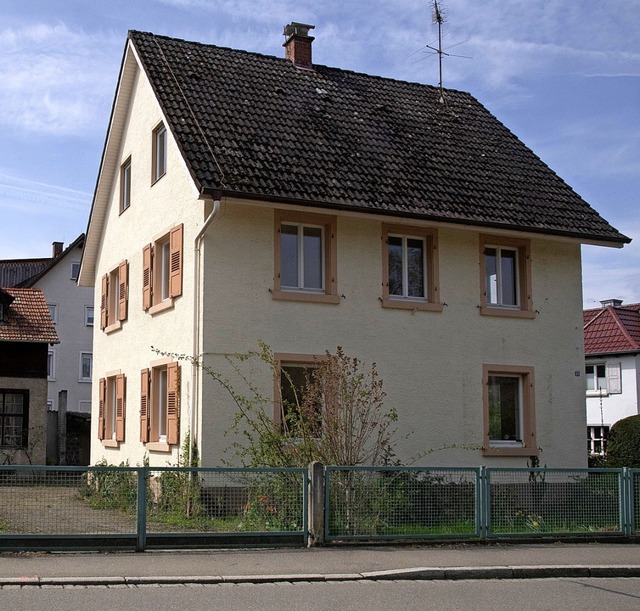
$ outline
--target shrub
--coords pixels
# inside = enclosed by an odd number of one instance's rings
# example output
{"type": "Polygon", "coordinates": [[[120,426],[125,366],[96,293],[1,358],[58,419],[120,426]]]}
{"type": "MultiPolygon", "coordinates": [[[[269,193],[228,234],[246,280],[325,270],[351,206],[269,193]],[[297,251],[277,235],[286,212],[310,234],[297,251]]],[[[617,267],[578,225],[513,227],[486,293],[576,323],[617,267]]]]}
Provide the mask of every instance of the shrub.
{"type": "Polygon", "coordinates": [[[635,415],[623,419],[615,423],[610,431],[607,447],[607,466],[612,467],[640,467],[640,415],[635,415]]]}

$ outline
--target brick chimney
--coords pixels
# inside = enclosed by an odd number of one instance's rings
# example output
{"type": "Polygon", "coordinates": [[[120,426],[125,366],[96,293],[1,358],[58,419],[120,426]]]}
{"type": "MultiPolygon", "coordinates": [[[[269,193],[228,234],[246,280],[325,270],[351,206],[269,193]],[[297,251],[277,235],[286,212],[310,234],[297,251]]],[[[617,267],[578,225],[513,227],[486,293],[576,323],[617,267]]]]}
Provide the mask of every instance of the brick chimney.
{"type": "Polygon", "coordinates": [[[287,38],[283,45],[285,48],[285,57],[293,62],[295,66],[306,69],[312,69],[312,43],[315,38],[308,35],[310,29],[315,29],[314,25],[292,22],[284,27],[284,34],[287,38]]]}
{"type": "Polygon", "coordinates": [[[52,258],[56,258],[62,254],[64,242],[53,242],[52,245],[52,258]]]}

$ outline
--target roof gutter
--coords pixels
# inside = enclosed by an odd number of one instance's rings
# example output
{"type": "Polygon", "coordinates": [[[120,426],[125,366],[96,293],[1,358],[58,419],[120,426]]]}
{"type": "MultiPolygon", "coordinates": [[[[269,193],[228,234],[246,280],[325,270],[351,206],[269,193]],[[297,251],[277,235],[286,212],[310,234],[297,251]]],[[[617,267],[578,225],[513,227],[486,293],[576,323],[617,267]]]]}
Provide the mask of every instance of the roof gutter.
{"type": "Polygon", "coordinates": [[[201,322],[202,311],[201,306],[201,268],[201,248],[205,235],[211,226],[221,215],[221,192],[217,191],[211,194],[201,193],[200,198],[205,202],[213,202],[213,208],[194,240],[194,324],[192,360],[192,402],[190,431],[191,435],[188,454],[189,458],[189,465],[191,465],[194,444],[199,444],[198,418],[201,392],[201,373],[202,365],[200,355],[201,348],[200,344],[201,322]]]}

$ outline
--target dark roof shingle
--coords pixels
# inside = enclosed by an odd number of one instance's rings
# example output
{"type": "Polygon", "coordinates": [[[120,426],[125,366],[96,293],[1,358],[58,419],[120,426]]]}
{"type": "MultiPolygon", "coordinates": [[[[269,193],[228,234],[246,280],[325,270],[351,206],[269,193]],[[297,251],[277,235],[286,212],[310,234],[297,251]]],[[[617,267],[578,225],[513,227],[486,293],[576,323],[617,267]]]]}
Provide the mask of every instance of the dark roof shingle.
{"type": "Polygon", "coordinates": [[[58,344],[59,340],[43,293],[40,289],[28,288],[1,288],[0,295],[4,301],[9,304],[5,319],[0,321],[0,341],[15,342],[32,342],[58,344]],[[9,299],[5,299],[8,294],[9,299]]]}
{"type": "Polygon", "coordinates": [[[319,65],[310,70],[297,69],[289,60],[133,31],[129,34],[198,187],[204,191],[220,190],[231,195],[426,219],[560,235],[619,244],[630,241],[607,222],[469,93],[445,89],[446,104],[440,103],[437,87],[366,75],[319,65]]]}

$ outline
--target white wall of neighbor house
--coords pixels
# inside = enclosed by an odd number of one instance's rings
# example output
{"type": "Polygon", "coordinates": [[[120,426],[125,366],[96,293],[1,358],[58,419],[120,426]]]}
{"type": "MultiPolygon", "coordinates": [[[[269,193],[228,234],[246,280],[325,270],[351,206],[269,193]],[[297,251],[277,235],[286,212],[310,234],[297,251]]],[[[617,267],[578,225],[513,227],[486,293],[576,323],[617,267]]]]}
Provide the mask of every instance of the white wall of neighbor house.
{"type": "MultiPolygon", "coordinates": [[[[192,351],[193,305],[193,241],[204,220],[205,204],[200,201],[173,139],[169,136],[167,150],[167,174],[152,183],[152,133],[163,118],[147,80],[137,77],[134,93],[120,151],[120,164],[131,158],[131,202],[129,208],[120,213],[120,165],[113,174],[109,206],[96,267],[94,345],[94,379],[92,401],[91,462],[106,461],[114,465],[126,460],[132,465],[142,464],[146,455],[152,464],[160,465],[175,464],[178,458],[178,445],[167,451],[150,451],[140,441],[140,371],[163,357],[153,349],[190,355],[192,351]],[[165,234],[174,226],[184,223],[183,260],[183,293],[175,300],[173,308],[153,314],[144,311],[142,304],[142,248],[165,234]],[[98,380],[118,372],[126,374],[125,440],[111,448],[97,438],[99,393],[98,380]],[[106,333],[100,329],[101,277],[119,265],[125,259],[129,264],[128,314],[120,329],[106,333]]],[[[182,413],[188,423],[191,391],[191,371],[185,364],[182,371],[181,397],[180,401],[182,413]]]]}
{"type": "MultiPolygon", "coordinates": [[[[418,464],[455,465],[526,466],[527,457],[486,457],[480,449],[483,443],[482,365],[517,365],[535,368],[535,422],[540,464],[557,467],[586,466],[585,439],[584,359],[582,329],[580,250],[578,243],[532,237],[531,246],[534,319],[480,315],[479,231],[439,226],[439,284],[442,313],[381,308],[382,263],[381,218],[338,214],[337,231],[338,305],[274,300],[274,210],[269,206],[226,201],[220,219],[207,234],[205,246],[203,350],[210,366],[225,370],[224,355],[256,349],[258,339],[264,340],[274,352],[313,355],[335,350],[337,346],[366,363],[376,363],[387,393],[386,405],[399,410],[398,436],[407,438],[398,445],[399,458],[406,462],[419,455],[418,464]]],[[[232,439],[226,434],[236,409],[226,394],[205,376],[199,436],[202,441],[203,464],[218,465],[232,439]]],[[[273,377],[265,370],[252,372],[267,396],[273,396],[273,377]]],[[[383,222],[409,224],[406,219],[385,218],[383,222]]]]}
{"type": "Polygon", "coordinates": [[[607,355],[600,357],[589,357],[585,360],[587,365],[605,365],[605,372],[612,367],[619,367],[620,375],[620,384],[614,388],[606,386],[602,391],[587,391],[587,426],[611,426],[620,419],[640,413],[638,401],[639,394],[640,356],[629,354],[627,355],[607,355]]]}
{"type": "Polygon", "coordinates": [[[93,307],[93,290],[89,287],[78,286],[72,275],[72,264],[80,265],[82,250],[80,246],[64,255],[64,258],[48,271],[34,286],[43,290],[48,306],[55,306],[56,316],[56,331],[61,343],[48,347],[54,354],[54,368],[53,375],[48,384],[48,399],[54,410],[58,410],[58,393],[62,390],[67,390],[67,412],[86,412],[91,396],[91,379],[82,379],[81,354],[92,354],[92,345],[93,327],[86,324],[86,308],[93,307]]]}

